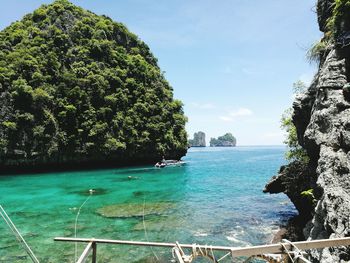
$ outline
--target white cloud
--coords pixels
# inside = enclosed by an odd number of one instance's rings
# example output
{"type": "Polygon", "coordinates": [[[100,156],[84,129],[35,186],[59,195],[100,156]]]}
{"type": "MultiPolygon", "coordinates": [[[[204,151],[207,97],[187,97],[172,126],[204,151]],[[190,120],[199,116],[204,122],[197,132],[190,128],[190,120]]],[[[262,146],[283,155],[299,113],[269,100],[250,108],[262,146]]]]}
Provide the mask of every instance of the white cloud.
{"type": "Polygon", "coordinates": [[[202,109],[214,109],[215,107],[215,105],[211,103],[201,103],[203,104],[194,102],[190,104],[192,105],[191,106],[195,108],[202,109]]]}
{"type": "Polygon", "coordinates": [[[235,120],[235,119],[243,117],[247,117],[253,115],[253,111],[247,108],[239,108],[239,109],[231,111],[225,116],[220,116],[219,119],[226,122],[230,122],[235,120]]]}
{"type": "Polygon", "coordinates": [[[253,113],[250,109],[246,108],[240,108],[237,110],[232,111],[228,114],[232,117],[235,118],[235,117],[248,116],[253,115],[253,113]]]}
{"type": "Polygon", "coordinates": [[[230,122],[234,120],[232,119],[234,118],[225,116],[220,116],[219,119],[226,122],[230,122]]]}

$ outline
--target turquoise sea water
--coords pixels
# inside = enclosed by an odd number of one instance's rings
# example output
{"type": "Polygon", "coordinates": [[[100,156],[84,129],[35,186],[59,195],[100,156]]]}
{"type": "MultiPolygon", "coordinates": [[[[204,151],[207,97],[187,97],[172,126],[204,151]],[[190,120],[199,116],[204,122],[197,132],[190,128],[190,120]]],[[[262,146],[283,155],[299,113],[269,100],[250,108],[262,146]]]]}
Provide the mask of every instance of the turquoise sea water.
{"type": "MultiPolygon", "coordinates": [[[[234,148],[191,148],[184,159],[187,163],[180,167],[157,169],[151,166],[91,171],[54,173],[0,177],[1,204],[6,210],[41,262],[74,262],[75,245],[52,241],[54,237],[61,236],[74,237],[75,223],[78,208],[86,201],[78,218],[77,229],[77,237],[88,237],[148,241],[194,243],[218,245],[241,246],[264,244],[269,242],[281,222],[294,214],[295,210],[284,195],[270,195],[261,193],[265,184],[284,162],[284,147],[238,147],[234,148]],[[98,208],[116,204],[130,204],[132,211],[124,211],[124,217],[114,218],[106,218],[97,213],[98,208]],[[165,210],[145,216],[144,221],[141,215],[143,210],[164,203],[165,210]],[[93,195],[89,196],[89,189],[97,189],[93,195]]],[[[98,262],[149,262],[158,262],[153,253],[163,262],[170,262],[171,249],[154,249],[134,247],[99,245],[98,250],[98,262]]],[[[0,262],[31,262],[3,222],[0,220],[0,262]]],[[[78,254],[82,252],[84,246],[78,245],[78,254]]]]}

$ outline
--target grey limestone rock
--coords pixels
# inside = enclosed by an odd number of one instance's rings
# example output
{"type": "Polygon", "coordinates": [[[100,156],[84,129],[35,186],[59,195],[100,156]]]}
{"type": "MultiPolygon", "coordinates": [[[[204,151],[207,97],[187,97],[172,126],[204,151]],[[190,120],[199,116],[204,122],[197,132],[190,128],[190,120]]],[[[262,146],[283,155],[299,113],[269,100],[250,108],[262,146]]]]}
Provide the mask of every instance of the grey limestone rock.
{"type": "Polygon", "coordinates": [[[190,147],[206,147],[206,141],[205,136],[206,136],[204,132],[198,131],[200,132],[194,133],[194,136],[192,140],[189,140],[190,147]]]}
{"type": "MultiPolygon", "coordinates": [[[[288,195],[301,214],[303,213],[311,218],[303,227],[304,238],[310,240],[350,236],[350,104],[344,90],[349,86],[350,67],[349,67],[350,55],[336,47],[332,46],[325,59],[320,65],[318,72],[308,90],[296,99],[293,105],[294,112],[293,121],[297,129],[299,143],[307,152],[310,158],[309,169],[303,170],[293,167],[293,163],[289,165],[289,171],[286,175],[285,169],[267,185],[265,190],[272,189],[268,192],[283,192],[288,195]],[[305,188],[313,188],[317,204],[308,211],[300,209],[300,201],[297,194],[305,188]],[[278,182],[280,184],[279,188],[275,186],[278,182]]],[[[312,262],[330,263],[339,262],[350,262],[350,249],[345,247],[329,248],[310,251],[312,262]]],[[[334,0],[318,0],[318,18],[321,31],[325,31],[325,24],[330,15],[334,0]]]]}
{"type": "Polygon", "coordinates": [[[332,12],[332,7],[335,1],[336,0],[318,0],[317,5],[318,20],[319,24],[320,31],[325,32],[327,21],[327,19],[331,16],[332,12]]]}

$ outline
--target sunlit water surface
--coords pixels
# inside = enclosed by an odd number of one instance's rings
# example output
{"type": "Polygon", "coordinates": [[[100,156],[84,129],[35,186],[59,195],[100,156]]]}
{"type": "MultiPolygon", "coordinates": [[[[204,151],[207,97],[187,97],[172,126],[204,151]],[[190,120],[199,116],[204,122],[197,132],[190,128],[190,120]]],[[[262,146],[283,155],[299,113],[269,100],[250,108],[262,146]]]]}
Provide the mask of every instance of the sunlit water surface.
{"type": "MultiPolygon", "coordinates": [[[[238,147],[234,148],[191,148],[184,159],[187,163],[180,167],[157,169],[151,166],[104,170],[9,176],[0,177],[1,204],[2,204],[41,262],[74,262],[75,254],[75,245],[53,241],[53,237],[75,237],[75,221],[78,209],[86,200],[78,218],[76,231],[78,237],[93,237],[98,238],[149,241],[192,243],[235,246],[245,246],[269,243],[281,222],[294,214],[295,210],[284,195],[270,195],[261,193],[265,184],[278,170],[280,165],[284,164],[285,147],[238,147]],[[131,203],[134,210],[118,218],[106,218],[97,213],[98,209],[109,205],[131,203]],[[142,217],[143,209],[164,203],[166,204],[163,211],[142,217]],[[95,193],[89,197],[89,189],[96,189],[95,193]]],[[[157,262],[154,254],[163,262],[170,262],[172,249],[153,249],[141,247],[101,245],[98,249],[98,262],[157,262]]],[[[0,220],[0,262],[31,262],[4,223],[0,220]]],[[[78,245],[77,255],[82,252],[84,246],[78,245]]]]}

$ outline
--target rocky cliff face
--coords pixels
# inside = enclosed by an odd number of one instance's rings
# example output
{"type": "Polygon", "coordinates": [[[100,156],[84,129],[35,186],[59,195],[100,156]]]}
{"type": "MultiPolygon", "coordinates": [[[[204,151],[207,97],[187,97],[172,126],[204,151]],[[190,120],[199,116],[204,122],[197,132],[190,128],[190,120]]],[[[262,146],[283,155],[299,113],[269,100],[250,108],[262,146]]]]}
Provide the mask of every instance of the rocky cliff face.
{"type": "MultiPolygon", "coordinates": [[[[320,64],[318,72],[307,92],[297,98],[293,105],[294,112],[293,121],[297,129],[299,144],[305,148],[310,158],[310,162],[302,167],[293,163],[282,169],[277,177],[273,178],[264,191],[272,193],[281,192],[286,193],[299,211],[300,215],[306,220],[302,223],[304,238],[309,240],[350,236],[350,142],[350,106],[348,93],[350,70],[349,66],[350,54],[348,47],[343,45],[339,47],[336,37],[320,56],[320,64]],[[311,196],[314,204],[305,205],[302,200],[308,195],[302,194],[308,189],[312,190],[309,196],[311,196]]],[[[314,262],[350,262],[350,249],[343,248],[328,248],[321,250],[314,250],[310,252],[314,262]]],[[[325,38],[329,33],[326,24],[334,16],[333,8],[337,8],[335,1],[325,0],[318,0],[318,19],[321,31],[325,32],[325,38]]],[[[339,37],[349,32],[338,32],[339,37]]],[[[348,1],[338,1],[338,5],[348,1]]],[[[346,24],[346,20],[339,24],[346,24]]]]}

